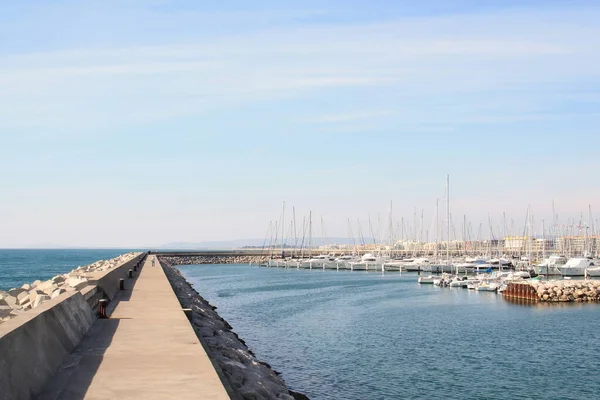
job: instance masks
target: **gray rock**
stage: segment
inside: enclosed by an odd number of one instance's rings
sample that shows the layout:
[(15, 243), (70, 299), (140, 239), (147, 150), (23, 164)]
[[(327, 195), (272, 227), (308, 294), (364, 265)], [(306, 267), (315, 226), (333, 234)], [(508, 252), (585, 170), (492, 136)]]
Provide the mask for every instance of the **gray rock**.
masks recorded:
[(53, 299), (57, 297), (66, 292), (67, 291), (63, 288), (59, 288), (53, 291), (51, 295), (51, 299)]
[(18, 302), (16, 297), (9, 295), (8, 295), (4, 297), (5, 302), (12, 308), (14, 309), (19, 307)]
[(87, 286), (89, 281), (85, 278), (69, 277), (65, 283), (76, 290), (80, 290)]
[(48, 286), (47, 286), (42, 289), (45, 294), (50, 295), (59, 288), (57, 285), (53, 284)]
[(26, 292), (26, 290), (22, 288), (13, 288), (8, 291), (8, 292), (11, 296), (18, 297), (19, 294), (23, 292)]
[(51, 299), (50, 296), (44, 294), (42, 295), (38, 295), (35, 299), (32, 304), (32, 308), (34, 308), (40, 305), (46, 301)]
[(21, 292), (17, 297), (17, 301), (19, 305), (23, 305), (29, 302), (29, 292), (25, 291), (23, 292)]
[(9, 316), (11, 314), (12, 310), (9, 306), (5, 305), (5, 306), (0, 305), (0, 318), (4, 318)]

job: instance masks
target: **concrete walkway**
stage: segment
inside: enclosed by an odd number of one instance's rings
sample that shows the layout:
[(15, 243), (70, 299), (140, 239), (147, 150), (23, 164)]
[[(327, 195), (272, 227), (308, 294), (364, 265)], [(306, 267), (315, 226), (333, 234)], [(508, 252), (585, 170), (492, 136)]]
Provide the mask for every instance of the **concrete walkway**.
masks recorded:
[(215, 370), (186, 317), (157, 259), (154, 267), (151, 263), (153, 257), (148, 257), (132, 289), (121, 292), (122, 296), (109, 320), (97, 320), (68, 361), (57, 374), (40, 398), (49, 399), (230, 399)]

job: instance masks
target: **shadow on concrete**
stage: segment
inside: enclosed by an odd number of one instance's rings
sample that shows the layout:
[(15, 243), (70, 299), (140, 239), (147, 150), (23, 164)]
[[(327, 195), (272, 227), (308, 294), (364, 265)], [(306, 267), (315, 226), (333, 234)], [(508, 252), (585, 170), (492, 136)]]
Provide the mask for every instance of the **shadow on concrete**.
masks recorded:
[[(111, 344), (121, 320), (133, 318), (112, 318), (106, 319), (97, 319), (79, 344), (70, 355), (66, 357), (59, 369), (47, 383), (42, 393), (34, 398), (40, 400), (75, 400), (84, 399), (87, 392), (103, 360), (104, 355)], [(120, 302), (129, 301), (141, 270), (140, 267), (133, 278), (125, 280), (125, 290), (117, 292), (113, 300), (108, 304), (107, 313), (109, 317)]]

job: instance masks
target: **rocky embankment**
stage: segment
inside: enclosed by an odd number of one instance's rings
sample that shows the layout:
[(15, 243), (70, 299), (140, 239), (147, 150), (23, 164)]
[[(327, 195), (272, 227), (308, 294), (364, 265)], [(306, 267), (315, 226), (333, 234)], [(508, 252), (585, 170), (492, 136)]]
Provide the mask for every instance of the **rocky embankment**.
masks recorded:
[(161, 256), (160, 258), (170, 265), (188, 265), (211, 264), (258, 264), (266, 261), (269, 258), (264, 256), (238, 255), (233, 256), (229, 255), (216, 255), (206, 256), (208, 255), (190, 256)]
[(0, 323), (4, 322), (13, 318), (44, 303), (44, 302), (59, 296), (66, 292), (81, 290), (88, 285), (88, 281), (92, 274), (98, 272), (107, 271), (129, 261), (141, 253), (128, 253), (109, 260), (101, 260), (86, 266), (81, 266), (66, 274), (58, 275), (47, 281), (43, 281), (37, 280), (30, 284), (25, 284), (18, 288), (13, 288), (7, 291), (0, 290)]
[(600, 280), (553, 280), (545, 282), (540, 281), (536, 282), (531, 282), (530, 285), (536, 290), (539, 300), (545, 302), (596, 302), (600, 301)]
[(229, 385), (232, 397), (253, 400), (280, 399), (284, 400), (309, 399), (304, 395), (289, 390), (283, 379), (267, 364), (258, 360), (242, 339), (233, 331), (231, 326), (215, 311), (216, 307), (212, 306), (204, 299), (198, 293), (185, 279), (175, 267), (170, 264), (170, 257), (160, 257), (161, 263), (168, 278), (183, 308), (192, 309), (191, 323), (196, 334), (204, 346), (224, 382)]

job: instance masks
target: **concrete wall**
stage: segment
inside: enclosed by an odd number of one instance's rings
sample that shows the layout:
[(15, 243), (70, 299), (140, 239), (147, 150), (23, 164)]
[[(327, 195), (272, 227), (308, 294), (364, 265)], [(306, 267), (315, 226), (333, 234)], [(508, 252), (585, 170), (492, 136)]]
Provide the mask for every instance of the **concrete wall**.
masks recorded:
[(57, 370), (64, 358), (73, 350), (89, 329), (96, 318), (93, 312), (80, 292), (72, 292), (51, 300), (24, 314), (0, 325), (0, 400), (12, 400), (29, 399), (41, 390), (46, 380)]
[(65, 358), (79, 343), (96, 319), (97, 301), (101, 298), (113, 299), (118, 290), (119, 278), (127, 278), (128, 272), (136, 263), (144, 258), (145, 253), (128, 262), (107, 272), (99, 274), (89, 281), (90, 285), (78, 292), (68, 292), (0, 325), (0, 400), (26, 400), (36, 396), (43, 387), (45, 383), (57, 370)]
[[(119, 289), (119, 280), (122, 278), (127, 278), (129, 269), (133, 269), (134, 265), (145, 258), (146, 254), (142, 253), (141, 255), (118, 267), (110, 271), (101, 273), (95, 276), (89, 278), (89, 283), (92, 287), (96, 286), (96, 293), (90, 293), (94, 290), (89, 286), (82, 291), (90, 301), (90, 306), (93, 308), (97, 307), (95, 303), (100, 298), (107, 298), (112, 300)], [(100, 296), (98, 299), (98, 294), (100, 291)]]

